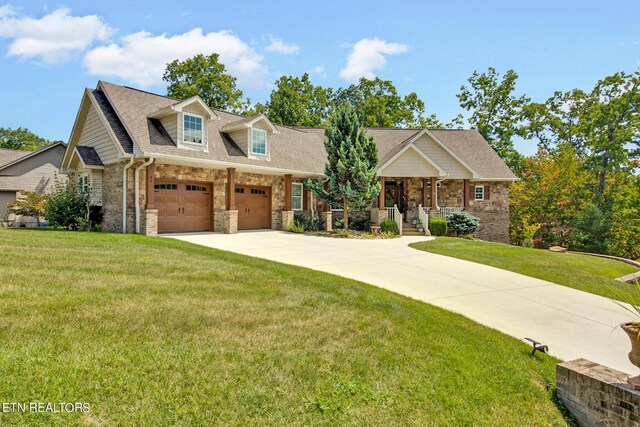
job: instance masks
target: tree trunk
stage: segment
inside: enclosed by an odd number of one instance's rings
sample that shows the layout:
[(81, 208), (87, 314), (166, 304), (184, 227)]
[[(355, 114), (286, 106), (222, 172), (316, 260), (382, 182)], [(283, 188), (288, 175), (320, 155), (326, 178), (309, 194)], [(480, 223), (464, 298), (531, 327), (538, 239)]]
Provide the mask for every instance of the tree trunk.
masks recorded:
[(348, 230), (348, 200), (346, 196), (344, 196), (343, 199), (343, 228), (346, 230)]

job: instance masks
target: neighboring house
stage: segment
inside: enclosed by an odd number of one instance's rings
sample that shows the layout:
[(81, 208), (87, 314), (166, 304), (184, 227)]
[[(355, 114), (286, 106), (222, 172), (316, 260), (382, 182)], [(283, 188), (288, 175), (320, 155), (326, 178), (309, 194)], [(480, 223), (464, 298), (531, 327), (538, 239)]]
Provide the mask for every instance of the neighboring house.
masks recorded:
[[(90, 190), (94, 201), (103, 206), (104, 216), (103, 230), (117, 232), (135, 232), (151, 235), (168, 232), (220, 231), (232, 233), (245, 229), (286, 229), (293, 219), (294, 212), (313, 212), (331, 218), (331, 209), (304, 189), (302, 182), (307, 178), (322, 178), (326, 159), (322, 129), (298, 129), (273, 124), (263, 114), (248, 118), (209, 108), (198, 96), (183, 101), (101, 81), (95, 89), (85, 90), (66, 151), (61, 170), (82, 180)], [(384, 190), (368, 214), (376, 224), (390, 215), (408, 222), (425, 214), (441, 215), (451, 211), (465, 209), (482, 219), (477, 236), (489, 240), (508, 241), (508, 186), (517, 178), (476, 130), (368, 129), (367, 133), (376, 140), (379, 151), (378, 175)]]
[[(0, 219), (8, 218), (11, 223), (26, 225), (36, 225), (36, 219), (28, 217), (17, 217), (7, 212), (7, 205), (18, 197), (20, 190), (33, 191), (43, 194), (49, 191), (54, 184), (56, 177), (59, 173), (66, 147), (63, 142), (57, 142), (36, 151), (27, 151), (0, 149)], [(63, 174), (60, 178), (67, 180)]]

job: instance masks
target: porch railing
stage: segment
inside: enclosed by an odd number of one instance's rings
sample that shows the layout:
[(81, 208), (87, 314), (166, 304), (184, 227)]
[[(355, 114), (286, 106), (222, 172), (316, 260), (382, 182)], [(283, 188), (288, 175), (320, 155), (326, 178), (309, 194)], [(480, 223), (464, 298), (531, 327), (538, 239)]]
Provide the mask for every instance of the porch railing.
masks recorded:
[(418, 218), (421, 223), (424, 230), (427, 230), (429, 225), (429, 215), (428, 211), (423, 208), (422, 205), (418, 205)]
[(463, 207), (439, 207), (439, 209), (434, 210), (430, 208), (427, 209), (429, 214), (432, 218), (436, 218), (447, 219), (452, 213), (465, 211)]
[(400, 237), (401, 235), (402, 237), (403, 217), (398, 208), (396, 204), (392, 207), (388, 207), (387, 210), (387, 218), (395, 221), (398, 227)]

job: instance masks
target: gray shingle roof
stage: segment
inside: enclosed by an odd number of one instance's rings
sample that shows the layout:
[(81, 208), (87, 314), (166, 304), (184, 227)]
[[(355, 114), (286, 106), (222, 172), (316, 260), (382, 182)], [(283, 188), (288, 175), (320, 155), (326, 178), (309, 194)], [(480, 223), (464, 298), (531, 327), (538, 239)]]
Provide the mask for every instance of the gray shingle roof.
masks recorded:
[(12, 162), (22, 157), (24, 157), (32, 153), (32, 151), (15, 150), (9, 149), (4, 149), (0, 148), (0, 166), (3, 166)]
[[(102, 93), (103, 102), (110, 104), (112, 117), (120, 120), (108, 120), (121, 127), (116, 134), (128, 133), (131, 148), (134, 143), (147, 155), (169, 155), (202, 160), (211, 160), (318, 174), (323, 174), (326, 158), (326, 152), (324, 146), (324, 130), (317, 128), (293, 128), (276, 125), (277, 133), (270, 135), (270, 162), (248, 158), (229, 136), (220, 130), (231, 124), (243, 123), (253, 119), (219, 110), (214, 110), (220, 120), (208, 120), (208, 152), (179, 149), (159, 121), (146, 117), (161, 109), (182, 102), (175, 99), (101, 81), (95, 95), (97, 100)], [(480, 134), (475, 130), (454, 130), (434, 129), (430, 130), (444, 145), (484, 178), (489, 179), (515, 179), (514, 175)], [(378, 146), (380, 160), (385, 159), (399, 149), (402, 143), (419, 133), (423, 129), (391, 129), (369, 128), (366, 133), (374, 138)], [(125, 150), (131, 152), (127, 141)], [(102, 111), (110, 110), (106, 104)]]
[(92, 90), (91, 93), (101, 110), (121, 145), (125, 153), (133, 153), (133, 143), (128, 133), (111, 105), (103, 93), (98, 90)]
[(0, 176), (0, 190), (20, 190), (24, 184), (20, 181), (22, 177), (18, 176)]
[(76, 148), (85, 165), (90, 166), (104, 166), (99, 156), (94, 147), (82, 146), (76, 146)]

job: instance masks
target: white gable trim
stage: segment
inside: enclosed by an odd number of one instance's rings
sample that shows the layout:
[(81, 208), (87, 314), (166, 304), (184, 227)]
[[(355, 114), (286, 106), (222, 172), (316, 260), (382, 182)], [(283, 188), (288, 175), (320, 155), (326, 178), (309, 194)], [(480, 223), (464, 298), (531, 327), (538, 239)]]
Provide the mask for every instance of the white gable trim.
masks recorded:
[(181, 113), (185, 107), (194, 103), (198, 103), (207, 113), (207, 118), (213, 120), (218, 120), (219, 118), (217, 114), (197, 95), (187, 99), (176, 104), (170, 105), (159, 110), (147, 116), (149, 118), (159, 119), (171, 114), (176, 113)]
[(408, 144), (376, 170), (378, 174), (384, 170), (388, 166), (392, 163), (410, 148), (417, 152), (421, 157), (431, 165), (438, 170), (438, 177), (445, 177), (450, 175), (445, 171), (438, 165), (432, 160), (423, 152), (412, 142)]
[(277, 129), (269, 119), (264, 114), (260, 114), (249, 120), (234, 124), (233, 122), (226, 126), (219, 131), (226, 133), (232, 132), (240, 129), (247, 128), (252, 128), (255, 123), (262, 121), (266, 122), (266, 123), (271, 131), (271, 133), (279, 133)]
[[(97, 102), (94, 99), (88, 88), (86, 88), (84, 93), (69, 139), (66, 152), (61, 165), (61, 170), (67, 168), (67, 166), (70, 162), (72, 157), (69, 157), (69, 153), (73, 153), (87, 117), (89, 113), (89, 108), (93, 107), (97, 115), (110, 137), (118, 152), (118, 157), (122, 157), (126, 154)], [(89, 104), (85, 101), (89, 98)]]
[(472, 174), (472, 178), (478, 179), (482, 177), (479, 174), (458, 156), (445, 145), (440, 139), (427, 129), (423, 129), (423, 130), (415, 135), (410, 139), (411, 143), (415, 142), (422, 136), (426, 134), (430, 137), (444, 150), (449, 154)]

